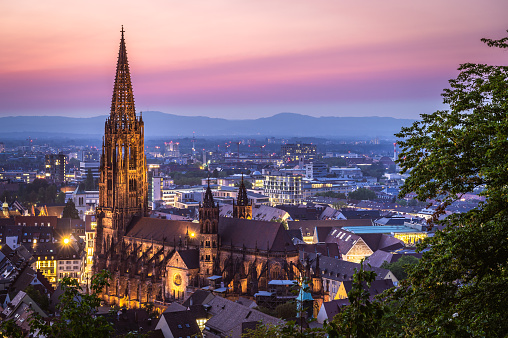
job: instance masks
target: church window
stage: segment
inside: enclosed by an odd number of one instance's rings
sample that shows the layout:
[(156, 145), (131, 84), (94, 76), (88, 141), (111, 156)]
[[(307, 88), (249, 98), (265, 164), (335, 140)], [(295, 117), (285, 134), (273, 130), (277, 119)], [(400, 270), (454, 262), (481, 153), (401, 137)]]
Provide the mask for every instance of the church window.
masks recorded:
[(210, 247), (210, 241), (206, 241), (206, 247)]
[(214, 248), (216, 248), (216, 241), (213, 241), (212, 246)]
[(206, 261), (210, 261), (210, 255), (206, 255)]
[(204, 260), (204, 256), (202, 254), (201, 259), (202, 262)]

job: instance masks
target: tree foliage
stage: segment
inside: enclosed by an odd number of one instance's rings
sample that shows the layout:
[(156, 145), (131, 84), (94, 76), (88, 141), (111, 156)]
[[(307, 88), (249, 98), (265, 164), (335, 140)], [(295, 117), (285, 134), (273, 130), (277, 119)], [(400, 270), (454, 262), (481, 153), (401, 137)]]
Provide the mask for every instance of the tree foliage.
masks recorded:
[(325, 325), (325, 329), (330, 338), (339, 337), (381, 337), (388, 336), (395, 332), (388, 332), (384, 319), (387, 311), (386, 307), (380, 302), (376, 300), (371, 300), (369, 290), (371, 283), (375, 280), (376, 272), (364, 270), (363, 261), (359, 269), (354, 273), (352, 288), (348, 295), (350, 305), (344, 307), (342, 311), (338, 313), (328, 325)]
[(46, 180), (42, 179), (36, 179), (30, 183), (25, 185), (21, 185), (17, 197), (20, 202), (27, 204), (28, 206), (38, 204), (38, 205), (45, 204), (51, 204), (55, 203), (57, 196), (58, 190), (55, 184), (49, 184)]
[(41, 309), (47, 312), (49, 311), (49, 306), (50, 304), (49, 299), (47, 295), (43, 294), (38, 290), (33, 287), (33, 285), (30, 285), (24, 290), (31, 299), (38, 304)]
[(330, 191), (326, 191), (328, 192), (320, 192), (315, 194), (315, 196), (319, 196), (326, 197), (342, 199), (346, 199), (346, 195), (343, 193), (336, 192)]
[(88, 168), (85, 183), (85, 190), (87, 191), (91, 191), (96, 189), (96, 182), (95, 182), (91, 168)]
[(66, 276), (62, 280), (61, 285), (64, 292), (60, 297), (57, 307), (60, 316), (52, 319), (50, 324), (36, 314), (33, 315), (31, 321), (31, 333), (37, 332), (49, 338), (69, 338), (88, 337), (92, 338), (103, 337), (109, 337), (113, 330), (112, 324), (107, 321), (105, 317), (96, 315), (96, 311), (99, 306), (101, 301), (99, 295), (103, 288), (108, 285), (110, 276), (108, 272), (103, 271), (93, 277), (90, 284), (91, 294), (81, 294), (81, 287), (76, 279), (72, 279)]
[(375, 192), (367, 188), (360, 188), (356, 190), (349, 193), (348, 196), (350, 199), (357, 200), (375, 200), (377, 196)]
[(62, 217), (65, 218), (79, 219), (79, 213), (75, 206), (75, 204), (73, 200), (71, 199), (69, 199), (66, 204), (63, 210), (63, 214)]
[[(508, 333), (508, 313), (506, 303), (508, 296), (508, 237), (508, 103), (508, 67), (469, 63), (459, 66), (460, 73), (456, 79), (450, 80), (450, 88), (443, 92), (444, 102), (450, 109), (422, 115), (422, 120), (402, 130), (397, 136), (401, 139), (399, 163), (403, 172), (411, 171), (411, 175), (401, 190), (400, 197), (412, 192), (417, 193), (418, 200), (435, 200), (439, 205), (430, 223), (438, 223), (438, 218), (450, 204), (464, 194), (480, 188), (487, 201), (467, 213), (450, 215), (441, 223), (448, 226), (445, 230), (436, 232), (435, 236), (425, 240), (419, 249), (428, 248), (420, 261), (409, 269), (409, 278), (401, 282), (400, 288), (392, 293), (392, 298), (400, 302), (398, 314), (405, 322), (405, 334), (409, 336), (425, 337), (436, 336), (477, 336), (500, 337)], [(483, 39), (489, 46), (507, 48), (508, 37), (500, 40)]]
[(391, 271), (399, 281), (403, 280), (407, 278), (407, 270), (410, 264), (411, 265), (415, 264), (418, 262), (418, 258), (409, 255), (405, 255), (395, 262), (391, 263), (387, 263), (386, 260), (381, 266), (381, 268), (387, 269)]
[(379, 163), (374, 163), (370, 165), (364, 165), (360, 166), (360, 168), (364, 176), (368, 176), (375, 177), (379, 180), (384, 174), (386, 171), (385, 166), (384, 168), (383, 164), (378, 162)]

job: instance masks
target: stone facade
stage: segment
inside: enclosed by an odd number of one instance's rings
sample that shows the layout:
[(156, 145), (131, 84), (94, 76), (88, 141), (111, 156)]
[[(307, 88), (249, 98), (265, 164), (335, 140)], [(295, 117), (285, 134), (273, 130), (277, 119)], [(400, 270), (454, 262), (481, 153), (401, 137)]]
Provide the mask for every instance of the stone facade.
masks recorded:
[(97, 210), (97, 233), (95, 238), (94, 273), (107, 269), (113, 275), (109, 287), (104, 290), (102, 297), (106, 303), (135, 308), (149, 302), (164, 304), (168, 301), (182, 300), (195, 290), (208, 285), (210, 276), (220, 276), (225, 286), (229, 287), (228, 294), (237, 297), (241, 295), (251, 296), (259, 290), (266, 290), (268, 281), (272, 279), (294, 279), (298, 270), (298, 251), (280, 222), (252, 221), (252, 206), (248, 201), (245, 187), (242, 183), (233, 218), (220, 218), (218, 205), (214, 201), (209, 184), (203, 202), (199, 209), (199, 223), (151, 218), (147, 217), (147, 187), (146, 160), (144, 152), (144, 126), (141, 116), (136, 116), (123, 30), (122, 30), (116, 76), (110, 116), (106, 121), (100, 170), (99, 203)]

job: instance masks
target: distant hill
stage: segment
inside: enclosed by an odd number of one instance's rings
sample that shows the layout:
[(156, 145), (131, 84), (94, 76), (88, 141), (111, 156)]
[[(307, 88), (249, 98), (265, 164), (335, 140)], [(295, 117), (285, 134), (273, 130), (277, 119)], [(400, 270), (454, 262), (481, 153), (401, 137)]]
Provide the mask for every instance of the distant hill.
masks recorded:
[[(393, 138), (393, 134), (399, 131), (401, 127), (410, 125), (415, 120), (386, 117), (313, 117), (305, 115), (289, 113), (281, 113), (270, 117), (254, 119), (232, 120), (199, 116), (182, 116), (153, 111), (143, 112), (143, 119), (145, 123), (145, 138), (185, 136), (191, 136), (194, 131), (197, 136), (225, 136), (229, 135), (248, 136), (305, 137), (362, 138), (368, 137)], [(104, 132), (104, 122), (107, 116), (100, 116), (89, 118), (77, 118), (53, 116), (17, 116), (0, 118), (0, 138), (13, 138), (29, 134), (33, 137), (40, 137), (66, 138), (70, 137), (78, 138), (101, 137)]]

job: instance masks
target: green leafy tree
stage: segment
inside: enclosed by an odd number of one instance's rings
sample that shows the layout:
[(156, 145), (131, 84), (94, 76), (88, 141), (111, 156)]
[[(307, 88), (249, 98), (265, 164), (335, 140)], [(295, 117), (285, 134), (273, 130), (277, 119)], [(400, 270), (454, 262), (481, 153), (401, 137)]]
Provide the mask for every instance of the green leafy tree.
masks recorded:
[(91, 281), (90, 286), (91, 293), (87, 294), (81, 294), (82, 289), (77, 280), (66, 277), (63, 278), (61, 284), (63, 291), (56, 308), (61, 316), (55, 318), (48, 322), (36, 314), (32, 315), (31, 324), (31, 334), (36, 332), (48, 338), (69, 338), (88, 337), (92, 338), (103, 337), (109, 337), (113, 331), (113, 327), (104, 316), (97, 316), (96, 312), (101, 302), (99, 295), (104, 288), (109, 285), (110, 273), (103, 271), (94, 276)]
[(4, 321), (0, 324), (0, 337), (5, 338), (20, 338), (25, 337), (25, 334), (17, 324), (15, 319), (12, 319)]
[(55, 203), (58, 204), (64, 204), (65, 202), (65, 193), (61, 191), (60, 191), (57, 196), (55, 200)]
[[(244, 180), (244, 184), (247, 190), (248, 189), (252, 189), (252, 182)], [(240, 185), (240, 183), (238, 182), (234, 184), (235, 187), (239, 187)]]
[(50, 304), (48, 296), (43, 294), (32, 286), (33, 285), (30, 285), (24, 290), (31, 299), (38, 304), (41, 309), (47, 312), (49, 311), (49, 306)]
[(359, 270), (355, 271), (352, 288), (348, 295), (350, 305), (344, 307), (325, 328), (330, 337), (378, 337), (383, 336), (383, 320), (386, 310), (382, 303), (375, 300), (370, 300), (370, 294), (368, 290), (371, 284), (375, 279), (376, 272), (364, 270), (362, 261)]
[(368, 176), (375, 177), (379, 180), (384, 174), (386, 171), (385, 166), (384, 168), (383, 164), (378, 162), (379, 163), (374, 163), (371, 165), (364, 165), (360, 166), (361, 172), (362, 170), (363, 175)]
[(73, 200), (71, 199), (69, 199), (66, 204), (63, 210), (63, 214), (62, 217), (65, 218), (79, 219), (79, 213), (75, 206), (75, 204)]
[(415, 264), (418, 262), (418, 258), (417, 258), (413, 256), (405, 255), (395, 262), (391, 263), (389, 263), (385, 261), (381, 266), (381, 268), (387, 269), (391, 271), (399, 281), (403, 280), (407, 278), (407, 272), (408, 266)]
[(91, 168), (88, 168), (85, 183), (85, 189), (86, 191), (90, 191), (95, 190), (95, 182)]
[(373, 191), (367, 188), (360, 188), (350, 193), (349, 193), (348, 197), (350, 198), (348, 199), (359, 200), (375, 200), (376, 198), (376, 193)]
[(346, 199), (346, 195), (344, 193), (340, 193), (331, 191), (326, 191), (328, 192), (324, 192), (316, 193), (315, 196), (320, 196), (333, 198)]
[[(419, 263), (409, 267), (408, 276), (390, 296), (401, 304), (397, 314), (405, 323), (405, 334), (409, 336), (426, 337), (442, 336), (465, 337), (475, 336), (490, 337), (504, 337), (508, 331), (508, 313), (506, 303), (508, 296), (508, 176), (508, 67), (468, 63), (460, 66), (460, 73), (456, 79), (450, 80), (450, 88), (444, 90), (443, 98), (449, 109), (423, 115), (421, 120), (402, 130), (397, 136), (401, 139), (399, 163), (403, 172), (412, 172), (400, 192), (400, 197), (414, 191), (420, 201), (432, 199), (438, 201), (439, 205), (430, 223), (435, 224), (448, 206), (464, 194), (482, 187), (486, 201), (471, 211), (447, 217), (441, 224), (448, 225), (446, 229), (425, 240), (420, 249), (428, 248)], [(483, 39), (489, 46), (508, 48), (508, 37), (498, 40)]]
[(295, 302), (286, 302), (288, 303), (281, 304), (276, 307), (275, 310), (276, 317), (287, 320), (293, 318), (295, 318), (297, 314), (297, 307)]

